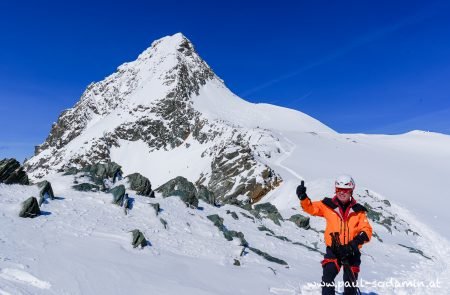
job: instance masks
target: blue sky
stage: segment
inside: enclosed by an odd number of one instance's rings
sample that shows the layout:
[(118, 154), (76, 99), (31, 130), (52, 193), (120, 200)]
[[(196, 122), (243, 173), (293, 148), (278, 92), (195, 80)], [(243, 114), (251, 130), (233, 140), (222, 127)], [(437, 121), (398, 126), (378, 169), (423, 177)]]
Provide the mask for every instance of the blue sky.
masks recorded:
[(268, 1), (148, 1), (80, 1), (73, 2), (57, 1), (7, 1), (0, 1), (0, 114), (0, 157), (16, 157), (20, 159), (31, 156), (35, 145), (42, 143), (61, 111), (74, 105), (89, 82), (102, 80), (124, 62), (133, 60), (156, 39), (179, 32), (184, 33), (194, 44), (200, 54), (233, 92), (250, 101), (271, 103), (296, 109), (311, 115), (339, 132), (348, 133), (377, 133), (396, 134), (416, 129), (427, 130), (450, 134), (450, 3), (446, 1)]

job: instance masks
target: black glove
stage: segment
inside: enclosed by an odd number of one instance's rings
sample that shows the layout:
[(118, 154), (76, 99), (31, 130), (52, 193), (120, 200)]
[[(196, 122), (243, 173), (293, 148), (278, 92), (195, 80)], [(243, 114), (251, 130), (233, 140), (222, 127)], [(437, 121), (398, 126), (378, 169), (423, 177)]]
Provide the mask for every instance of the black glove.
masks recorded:
[(350, 259), (351, 258), (359, 253), (359, 250), (357, 246), (353, 245), (353, 241), (348, 244), (344, 245), (341, 245), (337, 251), (337, 256), (342, 260)]
[(356, 245), (357, 246), (365, 244), (363, 243), (370, 240), (369, 239), (367, 235), (364, 231), (362, 231), (351, 241), (354, 242)]
[(361, 231), (355, 238), (346, 245), (344, 246), (346, 249), (341, 251), (344, 256), (351, 257), (356, 255), (360, 255), (359, 245), (363, 245), (365, 241), (369, 241), (369, 239), (367, 235), (364, 231)]
[(306, 193), (306, 187), (304, 185), (304, 181), (302, 180), (300, 185), (297, 187), (296, 192), (297, 195), (300, 200), (303, 200), (307, 198), (308, 197)]

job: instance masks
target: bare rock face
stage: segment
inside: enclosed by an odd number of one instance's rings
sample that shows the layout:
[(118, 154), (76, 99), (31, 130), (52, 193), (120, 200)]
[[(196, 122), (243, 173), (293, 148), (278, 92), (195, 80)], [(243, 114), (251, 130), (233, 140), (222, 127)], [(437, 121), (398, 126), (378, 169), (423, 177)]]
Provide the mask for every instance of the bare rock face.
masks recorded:
[(271, 168), (258, 162), (253, 155), (252, 151), (248, 146), (244, 146), (240, 143), (235, 142), (219, 150), (216, 156), (211, 163), (211, 176), (207, 186), (213, 192), (216, 197), (216, 202), (221, 205), (226, 203), (240, 205), (249, 204), (257, 202), (271, 190), (278, 186), (282, 180)]
[(11, 184), (20, 184), (27, 185), (29, 184), (29, 180), (27, 175), (23, 168), (20, 164), (16, 159), (10, 158), (12, 159), (6, 159), (0, 160), (0, 183)]

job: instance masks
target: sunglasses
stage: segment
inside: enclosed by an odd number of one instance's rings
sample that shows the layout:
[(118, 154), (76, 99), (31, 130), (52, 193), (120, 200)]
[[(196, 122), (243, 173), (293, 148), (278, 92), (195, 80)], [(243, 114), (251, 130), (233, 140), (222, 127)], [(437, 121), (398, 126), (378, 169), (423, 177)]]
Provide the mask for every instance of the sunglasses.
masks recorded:
[(354, 191), (352, 189), (344, 188), (336, 188), (336, 193), (340, 192), (345, 193)]

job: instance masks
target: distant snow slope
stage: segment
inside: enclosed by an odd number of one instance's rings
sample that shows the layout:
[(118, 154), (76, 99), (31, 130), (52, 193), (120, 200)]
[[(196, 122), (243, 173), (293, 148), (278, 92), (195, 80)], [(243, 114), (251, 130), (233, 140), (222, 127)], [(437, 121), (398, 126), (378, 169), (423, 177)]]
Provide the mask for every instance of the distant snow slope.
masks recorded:
[[(280, 196), (269, 200), (281, 207), (285, 204), (292, 205), (295, 184), (299, 182), (299, 177), (291, 171), (296, 171), (312, 186), (310, 194), (313, 199), (321, 199), (324, 195), (332, 195), (333, 179), (338, 175), (344, 173), (351, 174), (355, 179), (358, 191), (369, 189), (381, 194), (412, 212), (420, 220), (427, 223), (441, 235), (449, 239), (450, 233), (447, 226), (450, 222), (450, 216), (447, 209), (450, 198), (450, 191), (448, 187), (450, 176), (450, 136), (439, 134), (419, 131), (416, 131), (400, 135), (328, 134), (315, 134), (299, 132), (284, 132), (280, 135), (280, 139), (284, 138), (286, 154), (279, 164), (275, 158), (271, 163), (280, 173), (290, 189), (291, 196)], [(314, 190), (314, 182), (326, 183), (327, 190)]]
[(287, 131), (298, 131), (324, 133), (335, 133), (333, 130), (317, 120), (305, 114), (295, 110), (268, 104), (257, 104), (248, 102), (237, 96), (233, 93), (218, 79), (213, 79), (200, 89), (199, 95), (193, 97), (194, 107), (205, 117), (210, 120), (224, 120), (234, 124), (249, 128), (264, 128), (272, 130)]

